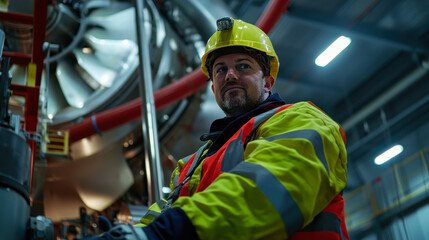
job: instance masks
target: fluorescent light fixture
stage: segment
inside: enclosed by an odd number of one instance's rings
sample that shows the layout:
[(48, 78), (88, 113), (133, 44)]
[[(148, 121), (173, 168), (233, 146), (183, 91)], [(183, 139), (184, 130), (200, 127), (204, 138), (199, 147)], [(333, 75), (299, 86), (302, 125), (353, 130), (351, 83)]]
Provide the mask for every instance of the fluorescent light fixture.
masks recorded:
[(351, 43), (351, 39), (347, 37), (343, 36), (341, 36), (335, 40), (332, 44), (317, 57), (315, 61), (315, 64), (321, 67), (324, 67), (330, 62), (340, 53)]
[(386, 151), (375, 158), (374, 163), (378, 165), (380, 165), (388, 161), (399, 154), (403, 151), (403, 146), (401, 145), (395, 145)]

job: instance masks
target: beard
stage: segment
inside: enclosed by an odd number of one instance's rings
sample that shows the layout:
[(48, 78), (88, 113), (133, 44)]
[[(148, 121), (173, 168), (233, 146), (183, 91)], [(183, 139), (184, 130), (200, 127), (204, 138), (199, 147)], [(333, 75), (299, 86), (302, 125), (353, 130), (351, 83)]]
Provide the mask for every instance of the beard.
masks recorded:
[[(244, 96), (238, 96), (240, 93), (237, 91), (232, 91), (228, 92), (225, 94), (223, 94), (221, 104), (221, 108), (225, 113), (228, 117), (234, 117), (245, 113), (259, 106), (265, 100), (264, 95), (264, 91), (261, 91), (260, 94), (256, 100), (254, 100), (250, 99), (248, 95), (246, 90), (244, 88)], [(228, 93), (229, 97), (226, 101), (225, 97)]]

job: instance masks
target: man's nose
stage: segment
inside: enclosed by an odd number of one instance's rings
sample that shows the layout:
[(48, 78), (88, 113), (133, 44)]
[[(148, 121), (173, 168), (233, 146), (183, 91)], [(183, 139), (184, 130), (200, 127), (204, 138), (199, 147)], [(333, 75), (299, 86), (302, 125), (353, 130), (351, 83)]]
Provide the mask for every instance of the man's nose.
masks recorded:
[(234, 68), (230, 67), (230, 69), (229, 67), (227, 71), (226, 78), (224, 78), (228, 81), (229, 80), (237, 80), (238, 78), (237, 73), (236, 73)]

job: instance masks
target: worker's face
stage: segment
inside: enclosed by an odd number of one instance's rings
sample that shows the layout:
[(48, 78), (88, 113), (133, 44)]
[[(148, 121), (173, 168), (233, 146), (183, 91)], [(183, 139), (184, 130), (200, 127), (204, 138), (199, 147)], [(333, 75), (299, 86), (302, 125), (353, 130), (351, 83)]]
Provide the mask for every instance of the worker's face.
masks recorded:
[(217, 103), (228, 117), (236, 116), (249, 111), (258, 106), (269, 96), (269, 92), (273, 85), (275, 79), (271, 76), (264, 76), (263, 72), (261, 67), (255, 59), (246, 54), (238, 53), (220, 56), (216, 59), (212, 68), (212, 77), (213, 79), (212, 90), (215, 96)]

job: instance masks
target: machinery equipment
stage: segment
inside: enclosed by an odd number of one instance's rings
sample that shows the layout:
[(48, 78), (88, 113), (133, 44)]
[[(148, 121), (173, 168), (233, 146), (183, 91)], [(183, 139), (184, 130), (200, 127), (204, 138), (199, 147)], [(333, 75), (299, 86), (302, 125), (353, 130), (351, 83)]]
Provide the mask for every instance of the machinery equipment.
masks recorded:
[[(4, 239), (53, 239), (53, 224), (51, 220), (43, 216), (30, 217), (30, 177), (31, 151), (29, 146), (26, 141), (26, 136), (21, 129), (20, 116), (9, 113), (9, 100), (11, 93), (9, 89), (11, 82), (9, 71), (10, 58), (0, 59), (1, 64), (0, 87), (0, 167), (0, 197), (1, 201), (0, 208), (0, 235)], [(2, 52), (4, 41), (4, 32), (0, 29), (0, 56)]]

